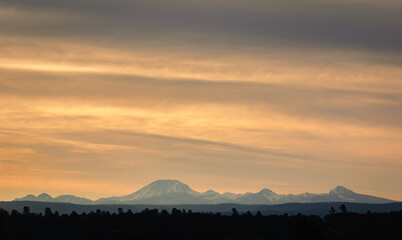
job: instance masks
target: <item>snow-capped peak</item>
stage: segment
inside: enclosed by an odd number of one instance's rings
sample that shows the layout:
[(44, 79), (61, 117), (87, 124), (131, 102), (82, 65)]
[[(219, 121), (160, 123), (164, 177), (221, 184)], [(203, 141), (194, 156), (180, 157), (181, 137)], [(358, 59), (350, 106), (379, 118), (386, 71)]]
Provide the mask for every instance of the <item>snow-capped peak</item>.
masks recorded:
[(329, 192), (329, 194), (338, 195), (352, 194), (356, 194), (354, 192), (342, 186), (338, 186), (336, 187)]
[(135, 192), (131, 194), (124, 197), (124, 200), (131, 200), (149, 198), (162, 195), (174, 193), (183, 193), (183, 192), (191, 194), (198, 194), (187, 185), (177, 180), (157, 180)]

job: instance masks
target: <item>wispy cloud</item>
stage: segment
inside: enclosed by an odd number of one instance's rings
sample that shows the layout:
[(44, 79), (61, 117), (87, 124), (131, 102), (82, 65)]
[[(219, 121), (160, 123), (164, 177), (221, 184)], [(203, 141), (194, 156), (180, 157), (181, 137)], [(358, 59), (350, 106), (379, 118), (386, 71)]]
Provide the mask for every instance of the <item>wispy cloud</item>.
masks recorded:
[(90, 172), (76, 171), (63, 170), (57, 169), (39, 169), (35, 168), (31, 170), (42, 172), (61, 173), (64, 174), (91, 174)]

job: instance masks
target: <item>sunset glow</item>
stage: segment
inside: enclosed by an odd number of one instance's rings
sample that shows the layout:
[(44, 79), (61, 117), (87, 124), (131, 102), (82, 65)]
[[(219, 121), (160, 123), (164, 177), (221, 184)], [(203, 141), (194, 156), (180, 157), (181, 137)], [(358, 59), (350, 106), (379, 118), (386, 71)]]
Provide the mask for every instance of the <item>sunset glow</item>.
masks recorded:
[[(397, 1), (308, 1), (301, 7), (296, 0), (274, 1), (251, 0), (245, 7), (241, 1), (162, 1), (75, 1), (75, 5), (61, 1), (0, 1), (0, 200), (11, 200), (17, 197), (45, 192), (52, 195), (71, 194), (92, 199), (128, 194), (157, 179), (179, 179), (198, 191), (205, 191), (211, 188), (219, 192), (257, 191), (265, 187), (279, 193), (326, 192), (339, 184), (363, 193), (402, 201), (402, 13), (402, 4)], [(361, 21), (353, 20), (359, 14)]]

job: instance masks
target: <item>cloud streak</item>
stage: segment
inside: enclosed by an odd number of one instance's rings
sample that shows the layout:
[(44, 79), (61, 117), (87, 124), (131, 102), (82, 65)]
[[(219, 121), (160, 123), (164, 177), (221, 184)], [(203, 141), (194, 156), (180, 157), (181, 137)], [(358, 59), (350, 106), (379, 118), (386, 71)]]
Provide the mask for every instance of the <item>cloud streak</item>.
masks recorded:
[[(91, 0), (67, 3), (49, 0), (43, 1), (3, 1), (2, 5), (10, 8), (10, 11), (26, 11), (30, 14), (42, 16), (43, 22), (41, 19), (30, 22), (20, 20), (11, 26), (4, 26), (8, 32), (15, 34), (42, 35), (51, 32), (54, 36), (71, 37), (78, 35), (84, 38), (91, 37), (102, 38), (106, 41), (109, 37), (130, 40), (136, 39), (157, 42), (170, 40), (175, 43), (186, 44), (193, 40), (204, 43), (246, 45), (253, 44), (265, 47), (271, 45), (298, 45), (314, 47), (356, 48), (368, 51), (397, 53), (402, 50), (402, 33), (399, 27), (401, 20), (401, 4), (394, 1), (368, 1), (364, 2), (354, 1), (318, 1), (312, 0), (300, 2), (295, 0), (275, 1), (264, 1), (254, 0), (245, 4), (240, 1), (205, 1), (201, 3), (184, 1), (129, 1), (123, 0), (111, 2)], [(15, 21), (19, 14), (8, 14), (8, 19)], [(53, 13), (63, 14), (58, 19)], [(49, 22), (49, 18), (57, 20)]]

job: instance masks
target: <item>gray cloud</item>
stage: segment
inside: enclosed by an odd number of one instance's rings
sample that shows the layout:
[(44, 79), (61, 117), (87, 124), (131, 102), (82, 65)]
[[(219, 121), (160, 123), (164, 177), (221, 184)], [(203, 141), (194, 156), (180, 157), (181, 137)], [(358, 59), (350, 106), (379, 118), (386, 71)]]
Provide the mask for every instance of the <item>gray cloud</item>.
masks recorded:
[(69, 37), (73, 39), (85, 39), (95, 37), (99, 40), (117, 42), (124, 44), (146, 40), (151, 43), (176, 44), (194, 45), (198, 44), (252, 46), (266, 47), (273, 46), (300, 46), (307, 47), (357, 49), (368, 51), (392, 53), (400, 53), (402, 49), (402, 31), (400, 27), (402, 20), (402, 5), (397, 3), (384, 1), (379, 2), (329, 1), (317, 1), (313, 0), (305, 1), (288, 0), (282, 1), (261, 1), (257, 0), (249, 1), (245, 4), (241, 1), (206, 1), (202, 3), (185, 1), (128, 1), (124, 0), (112, 1), (60, 1), (44, 0), (38, 1), (20, 0), (14, 1), (2, 1), (1, 5), (8, 6), (44, 15), (51, 13), (60, 14), (59, 20), (55, 21), (44, 20), (40, 22), (20, 14), (9, 22), (4, 22), (0, 25), (3, 29), (3, 34), (13, 34)]

